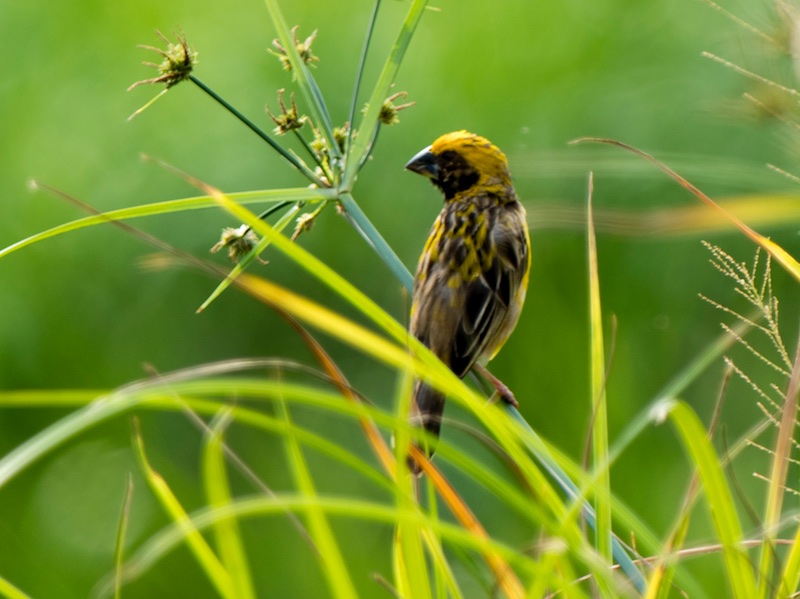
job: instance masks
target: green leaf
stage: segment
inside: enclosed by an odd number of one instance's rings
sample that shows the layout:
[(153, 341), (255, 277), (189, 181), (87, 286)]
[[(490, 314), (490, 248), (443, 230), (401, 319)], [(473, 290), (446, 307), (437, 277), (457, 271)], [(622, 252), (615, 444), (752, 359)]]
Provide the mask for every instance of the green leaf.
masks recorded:
[[(203, 452), (203, 480), (209, 507), (225, 507), (231, 503), (231, 495), (225, 463), (224, 444), (223, 433), (231, 422), (233, 412), (230, 406), (222, 409), (212, 421)], [(254, 599), (256, 595), (253, 585), (241, 534), (237, 521), (232, 519), (218, 519), (213, 526), (218, 549), (223, 566), (229, 576), (237, 598), (246, 599)]]
[(717, 537), (722, 545), (723, 558), (727, 569), (727, 578), (734, 596), (741, 599), (750, 599), (757, 597), (756, 584), (752, 564), (742, 544), (743, 538), (741, 524), (734, 505), (731, 490), (725, 479), (720, 461), (709, 440), (707, 432), (693, 410), (683, 402), (666, 400), (659, 407), (659, 412), (655, 417), (668, 416), (680, 434), (684, 447), (698, 471), (704, 488), (707, 503), (716, 532)]

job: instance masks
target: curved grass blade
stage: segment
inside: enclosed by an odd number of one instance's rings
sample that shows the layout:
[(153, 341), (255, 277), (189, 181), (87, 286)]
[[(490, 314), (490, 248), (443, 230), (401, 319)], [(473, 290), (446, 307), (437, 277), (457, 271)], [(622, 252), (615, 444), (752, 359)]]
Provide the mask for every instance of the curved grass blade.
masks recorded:
[(643, 158), (656, 166), (709, 207), (721, 213), (741, 231), (744, 235), (763, 248), (777, 261), (796, 279), (800, 282), (800, 264), (791, 255), (778, 245), (755, 231), (737, 217), (730, 213), (683, 177), (647, 153), (643, 151), (613, 139), (593, 138), (582, 138), (570, 143), (595, 142), (616, 146), (631, 152)]
[[(204, 485), (209, 506), (219, 508), (230, 504), (232, 500), (225, 463), (223, 434), (232, 419), (232, 408), (226, 407), (219, 412), (211, 423), (206, 439), (202, 460)], [(233, 519), (219, 519), (213, 526), (218, 549), (223, 567), (230, 577), (235, 596), (242, 599), (255, 599), (256, 595), (254, 590), (246, 555), (237, 521)]]
[(187, 545), (219, 594), (223, 597), (230, 599), (237, 599), (236, 590), (231, 577), (195, 525), (165, 481), (151, 466), (146, 455), (140, 430), (136, 426), (134, 434), (134, 442), (135, 452), (146, 481), (176, 527), (180, 532), (180, 537)]
[[(357, 595), (345, 561), (324, 510), (311, 508), (307, 513), (309, 531), (319, 551), (317, 555), (320, 557), (322, 568), (333, 596), (342, 599), (356, 599)], [(281, 397), (275, 404), (279, 417), (286, 426), (287, 433), (284, 439), (290, 467), (299, 492), (310, 499), (316, 499), (318, 495), (301, 448), (294, 434), (294, 425), (285, 402)]]
[[(543, 575), (537, 560), (493, 538), (478, 538), (459, 526), (441, 521), (432, 522), (421, 512), (399, 510), (396, 506), (355, 499), (320, 496), (312, 498), (294, 494), (287, 494), (275, 498), (263, 497), (242, 498), (224, 508), (214, 509), (203, 509), (195, 513), (192, 519), (193, 526), (200, 531), (210, 527), (216, 519), (235, 517), (239, 519), (283, 513), (286, 509), (304, 514), (317, 509), (323, 510), (330, 518), (335, 516), (391, 525), (404, 521), (430, 526), (447, 542), (476, 552), (493, 552), (529, 576)], [(182, 531), (173, 523), (155, 535), (140, 548), (127, 564), (127, 579), (140, 575), (182, 542)]]
[(704, 428), (698, 417), (686, 403), (666, 399), (661, 406), (664, 417), (668, 417), (679, 433), (685, 449), (698, 471), (704, 488), (706, 499), (717, 536), (722, 545), (722, 552), (727, 571), (727, 578), (734, 596), (741, 599), (751, 599), (757, 596), (755, 579), (749, 557), (743, 547), (743, 535), (740, 521), (734, 505), (731, 490), (725, 479), (720, 462)]
[[(192, 210), (213, 208), (218, 205), (212, 196), (199, 196), (195, 197), (160, 202), (115, 210), (78, 219), (52, 228), (28, 237), (0, 250), (0, 258), (35, 243), (69, 232), (96, 225), (142, 217), (160, 215)], [(292, 188), (285, 189), (243, 192), (229, 194), (232, 199), (243, 204), (252, 204), (266, 202), (277, 202), (286, 200), (314, 202), (335, 199), (336, 195), (335, 190), (325, 189)]]
[(379, 116), (382, 105), (390, 90), (410, 42), (427, 4), (427, 0), (414, 0), (408, 12), (402, 27), (386, 61), (368, 103), (368, 108), (360, 123), (358, 136), (350, 148), (347, 156), (341, 187), (343, 191), (351, 191), (360, 167), (372, 149), (371, 144), (380, 125)]

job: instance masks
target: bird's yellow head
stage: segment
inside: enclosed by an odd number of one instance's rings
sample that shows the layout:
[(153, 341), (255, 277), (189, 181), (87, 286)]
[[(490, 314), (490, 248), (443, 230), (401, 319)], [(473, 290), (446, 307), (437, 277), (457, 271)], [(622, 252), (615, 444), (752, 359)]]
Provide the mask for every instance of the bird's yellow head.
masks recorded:
[(442, 190), (447, 201), (459, 194), (474, 188), (503, 190), (511, 187), (511, 179), (506, 158), (502, 151), (485, 138), (463, 130), (442, 135), (431, 145), (421, 151), (406, 164), (406, 168), (431, 179), (434, 184)]

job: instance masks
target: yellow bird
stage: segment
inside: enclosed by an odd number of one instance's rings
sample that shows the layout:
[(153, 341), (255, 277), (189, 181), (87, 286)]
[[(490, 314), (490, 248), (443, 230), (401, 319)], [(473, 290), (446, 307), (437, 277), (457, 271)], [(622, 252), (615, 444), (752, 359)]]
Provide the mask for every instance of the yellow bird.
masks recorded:
[[(513, 187), (506, 157), (497, 147), (482, 137), (463, 130), (443, 135), (416, 155), (406, 164), (406, 168), (429, 178), (444, 194), (444, 207), (435, 221), (419, 261), (414, 282), (410, 332), (427, 347), (459, 377), (464, 377), (473, 366), (490, 381), (504, 399), (516, 406), (516, 400), (506, 386), (487, 371), (485, 366), (499, 351), (517, 324), (525, 298), (531, 261), (530, 242), (525, 212)], [(412, 423), (439, 437), (445, 396), (418, 380), (414, 386), (411, 410)], [(419, 472), (419, 465), (409, 459), (411, 471)], [(424, 447), (428, 456), (433, 455), (433, 447)]]

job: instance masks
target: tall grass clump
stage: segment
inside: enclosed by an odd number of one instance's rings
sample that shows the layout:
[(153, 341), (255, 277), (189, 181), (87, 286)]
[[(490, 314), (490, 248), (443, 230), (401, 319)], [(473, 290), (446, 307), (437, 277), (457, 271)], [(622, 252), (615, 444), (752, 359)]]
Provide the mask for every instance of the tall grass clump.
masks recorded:
[[(275, 128), (268, 133), (214, 91), (198, 74), (197, 51), (184, 32), (161, 37), (156, 75), (131, 86), (164, 86), (134, 117), (176, 85), (193, 86), (208, 95), (273, 149), (304, 181), (298, 187), (227, 193), (168, 164), (158, 163), (199, 190), (197, 196), (100, 213), (62, 191), (39, 185), (89, 211), (84, 218), (38, 233), (0, 251), (2, 257), (49, 238), (100, 224), (113, 224), (157, 250), (145, 263), (150, 268), (192, 268), (212, 275), (219, 284), (197, 310), (202, 311), (233, 286), (280, 315), (308, 350), (309, 364), (278, 357), (227, 360), (154, 375), (114, 389), (0, 391), (0, 408), (62, 408), (68, 413), (0, 458), (0, 489), (45, 457), (109, 421), (129, 419), (139, 487), (127, 478), (107, 574), (91, 591), (95, 597), (125, 597), (182, 549), (197, 566), (209, 595), (230, 598), (261, 597), (262, 573), (282, 577), (289, 568), (261, 562), (246, 529), (254, 522), (276, 519), (289, 524), (280, 537), (259, 540), (279, 549), (299, 539), (312, 557), (327, 597), (385, 596), (412, 598), (509, 597), (792, 597), (800, 580), (800, 525), (784, 500), (794, 451), (800, 371), (800, 353), (781, 329), (772, 282), (774, 263), (800, 283), (800, 265), (790, 252), (757, 231), (652, 155), (613, 139), (585, 138), (628, 150), (658, 168), (759, 249), (752, 266), (737, 262), (718, 246), (708, 245), (715, 266), (750, 306), (746, 312), (709, 299), (730, 321), (618, 436), (610, 433), (608, 377), (613, 370), (613, 337), (604, 314), (591, 173), (588, 182), (585, 226), (590, 379), (587, 460), (580, 464), (536, 433), (515, 407), (488, 402), (485, 394), (455, 376), (391, 314), (362, 291), (363, 281), (348, 280), (299, 243), (324, 210), (337, 210), (397, 281), (398, 293), (412, 288), (412, 275), (358, 205), (358, 172), (374, 157), (381, 128), (398, 123), (398, 113), (412, 104), (392, 86), (428, 2), (412, 0), (371, 87), (365, 79), (367, 60), (375, 60), (372, 36), (381, 13), (381, 0), (374, 2), (346, 116), (336, 121), (314, 76), (316, 31), (302, 32), (287, 22), (277, 0), (265, 0), (277, 36), (271, 51), (287, 72), (286, 88), (277, 89), (268, 114)], [(633, 442), (668, 421), (690, 467), (685, 496), (666, 535), (659, 535), (615, 494), (611, 469)], [(777, 373), (779, 381), (763, 387), (728, 357), (729, 369), (754, 388), (764, 417), (724, 452), (715, 447), (716, 420), (706, 424), (681, 395), (709, 364), (719, 360), (738, 343)], [(440, 390), (475, 419), (465, 430), (487, 449), (480, 458), (457, 444), (440, 443), (435, 464), (414, 450), (423, 433), (408, 424), (408, 405), (415, 378)], [(211, 251), (225, 251), (235, 264), (229, 269), (182, 251), (132, 226), (134, 219), (215, 208), (242, 224), (225, 229)], [(179, 414), (197, 427), (203, 443), (197, 460), (203, 498), (189, 498), (177, 478), (156, 467), (143, 418), (163, 412)], [(763, 508), (756, 526), (746, 525), (728, 466), (745, 447), (757, 447), (770, 455)], [(325, 346), (333, 339), (395, 377), (391, 402), (363, 396)], [(247, 271), (270, 255), (281, 255), (348, 306), (347, 315), (273, 280)], [(234, 441), (244, 428), (279, 440), (282, 480), (277, 487), (241, 458)], [(132, 498), (144, 492), (152, 497), (168, 523), (141, 543), (128, 543)], [(352, 552), (351, 528), (376, 530), (387, 568), (366, 578)], [(332, 493), (325, 488), (322, 464), (335, 464), (364, 482), (370, 492)], [(362, 452), (336, 441), (330, 430), (301, 418), (308, 412), (323, 416), (317, 422), (346, 420), (360, 429)], [(725, 578), (710, 586), (686, 564), (697, 554), (711, 555), (721, 563)], [(486, 506), (512, 516), (525, 541), (485, 525)], [(709, 515), (712, 539), (694, 543), (695, 507)], [(0, 596), (19, 598), (29, 596), (0, 573)], [(420, 480), (410, 475), (404, 459), (410, 450), (424, 471)], [(772, 349), (768, 356), (748, 339), (755, 334), (765, 336)], [(475, 484), (482, 493), (466, 494), (463, 487)]]

